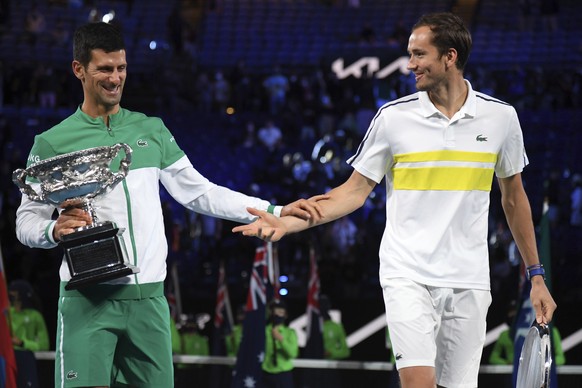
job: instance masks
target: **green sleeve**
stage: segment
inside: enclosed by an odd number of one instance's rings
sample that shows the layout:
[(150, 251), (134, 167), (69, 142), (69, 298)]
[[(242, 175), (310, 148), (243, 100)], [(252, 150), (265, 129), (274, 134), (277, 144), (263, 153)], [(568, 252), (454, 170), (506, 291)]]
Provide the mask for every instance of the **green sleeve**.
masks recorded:
[(276, 341), (277, 348), (281, 350), (284, 356), (288, 359), (292, 359), (297, 358), (299, 352), (297, 336), (295, 330), (285, 326), (283, 331), (282, 329), (282, 334), (284, 338), (283, 342)]
[(23, 342), (22, 347), (24, 349), (32, 351), (45, 351), (49, 350), (49, 340), (47, 326), (41, 313), (35, 310), (28, 310), (28, 316), (31, 322), (24, 338), (21, 338)]
[(174, 137), (163, 123), (161, 126), (161, 134), (160, 132), (161, 139), (162, 151), (163, 155), (161, 168), (163, 169), (171, 165), (181, 158), (185, 155), (184, 151), (179, 147)]
[(350, 349), (347, 344), (345, 331), (343, 325), (332, 321), (326, 321), (324, 324), (324, 337), (325, 357), (329, 359), (344, 359), (350, 356)]
[(176, 354), (180, 354), (181, 352), (181, 348), (180, 333), (179, 333), (174, 320), (172, 317), (170, 326), (171, 333), (172, 353)]
[(235, 325), (231, 333), (225, 337), (225, 343), (227, 355), (231, 357), (236, 357), (241, 340), (242, 336), (242, 329), (241, 325)]
[(513, 364), (514, 352), (514, 348), (513, 343), (509, 335), (509, 329), (501, 333), (498, 339), (495, 343), (492, 351), (489, 358), (489, 363), (495, 365), (509, 365)]
[(561, 342), (561, 336), (559, 331), (556, 327), (552, 327), (552, 342), (554, 349), (554, 357), (556, 365), (564, 365), (566, 362), (565, 354), (564, 354)]

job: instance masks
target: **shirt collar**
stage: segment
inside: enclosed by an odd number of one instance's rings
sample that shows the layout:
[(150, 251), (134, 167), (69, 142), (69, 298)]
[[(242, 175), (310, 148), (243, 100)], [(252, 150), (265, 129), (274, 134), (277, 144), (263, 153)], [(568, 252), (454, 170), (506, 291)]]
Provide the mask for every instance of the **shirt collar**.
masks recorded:
[[(475, 117), (476, 113), (476, 96), (475, 92), (472, 87), (471, 83), (465, 79), (468, 89), (468, 93), (467, 98), (464, 104), (459, 111), (455, 116), (460, 117)], [(434, 105), (428, 96), (428, 92), (422, 91), (417, 94), (419, 94), (419, 99), (423, 116), (427, 118), (436, 115), (442, 116), (442, 114)]]

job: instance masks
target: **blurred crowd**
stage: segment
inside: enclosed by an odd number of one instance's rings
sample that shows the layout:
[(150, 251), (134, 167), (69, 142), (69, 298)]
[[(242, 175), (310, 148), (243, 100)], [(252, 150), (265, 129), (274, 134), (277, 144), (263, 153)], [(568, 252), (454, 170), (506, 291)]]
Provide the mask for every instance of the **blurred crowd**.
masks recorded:
[[(162, 66), (151, 72), (130, 72), (122, 106), (162, 117), (196, 167), (211, 180), (249, 194), (254, 194), (280, 204), (321, 193), (343, 181), (351, 171), (345, 160), (354, 153), (377, 109), (385, 102), (415, 91), (413, 76), (397, 73), (383, 79), (372, 77), (340, 80), (325, 66), (298, 69), (279, 64), (266, 72), (258, 72), (240, 61), (229, 68), (202, 68), (178, 55), (169, 54)], [(523, 172), (536, 223), (541, 217), (544, 198), (548, 201), (552, 223), (554, 276), (560, 276), (556, 299), (567, 298), (582, 300), (582, 291), (575, 281), (581, 274), (568, 266), (582, 251), (581, 189), (582, 159), (568, 137), (577, 132), (582, 113), (582, 67), (567, 69), (517, 65), (501, 69), (470, 62), (466, 75), (475, 89), (515, 105), (522, 123), (533, 173)], [(25, 166), (33, 136), (55, 124), (75, 109), (81, 98), (78, 82), (70, 73), (69, 62), (58, 65), (34, 61), (19, 63), (0, 62), (0, 215), (1, 244), (8, 279), (27, 279), (38, 289), (56, 287), (60, 250), (42, 251), (26, 248), (17, 241), (14, 234), (15, 213), (21, 194), (12, 182), (12, 171)], [(378, 248), (385, 221), (385, 188), (380, 184), (362, 209), (344, 219), (281, 241), (278, 250), (281, 270), (289, 279), (286, 285), (292, 295), (304, 298), (308, 273), (308, 251), (313, 245), (318, 253), (322, 290), (336, 300), (364, 298), (377, 295)], [(169, 263), (178, 265), (185, 296), (214, 299), (218, 259), (225, 259), (233, 295), (245, 295), (241, 291), (248, 283), (248, 271), (257, 241), (231, 234), (233, 224), (186, 211), (167, 198), (165, 223), (170, 247)], [(490, 230), (493, 294), (517, 293), (519, 263), (510, 234), (501, 214), (498, 188), (493, 184)]]

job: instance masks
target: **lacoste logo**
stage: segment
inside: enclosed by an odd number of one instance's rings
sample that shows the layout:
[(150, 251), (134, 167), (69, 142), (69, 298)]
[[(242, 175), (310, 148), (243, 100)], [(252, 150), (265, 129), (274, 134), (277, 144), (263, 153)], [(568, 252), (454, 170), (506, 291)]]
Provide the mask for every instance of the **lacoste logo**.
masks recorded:
[(70, 380), (75, 379), (78, 377), (77, 374), (77, 372), (71, 370), (71, 371), (68, 372), (66, 376), (66, 379)]
[(477, 135), (476, 140), (476, 141), (481, 142), (485, 142), (487, 141), (487, 137), (484, 136), (480, 134), (481, 135)]
[(395, 356), (395, 359), (398, 360), (402, 359), (403, 355), (399, 353), (398, 352)]
[(148, 143), (147, 141), (142, 139), (138, 139), (137, 142), (138, 147), (148, 147)]
[(174, 136), (173, 136), (170, 138), (170, 142), (174, 142), (175, 140)]

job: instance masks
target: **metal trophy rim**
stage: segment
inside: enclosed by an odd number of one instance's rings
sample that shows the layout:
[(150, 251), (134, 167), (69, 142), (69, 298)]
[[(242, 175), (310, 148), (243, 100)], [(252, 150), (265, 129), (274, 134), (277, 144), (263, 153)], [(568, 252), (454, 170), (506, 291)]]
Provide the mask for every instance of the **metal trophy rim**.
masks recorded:
[[(118, 143), (114, 145), (94, 147), (54, 156), (32, 164), (24, 169), (18, 169), (13, 172), (13, 181), (19, 188), (22, 193), (28, 196), (31, 200), (65, 207), (88, 203), (92, 199), (113, 187), (127, 176), (132, 157), (132, 149), (127, 143)], [(66, 198), (60, 202), (51, 199), (51, 195), (59, 192), (59, 190), (50, 191), (46, 190), (48, 177), (56, 172), (63, 171), (62, 165), (74, 166), (104, 160), (108, 166), (118, 154), (120, 149), (124, 150), (125, 156), (120, 160), (118, 172), (111, 172), (103, 181), (95, 180), (79, 182), (73, 180), (67, 182), (67, 190), (82, 188), (90, 183), (94, 184), (98, 188), (85, 193)], [(27, 176), (37, 179), (42, 187), (39, 194), (26, 181)]]
[[(93, 157), (93, 159), (96, 159), (96, 155), (100, 152), (105, 151), (112, 153), (112, 149), (114, 149), (116, 154), (120, 148), (125, 148), (124, 145), (130, 147), (126, 144), (122, 143), (118, 143), (113, 146), (101, 146), (89, 148), (59, 155), (48, 158), (38, 162), (33, 163), (24, 170), (33, 171), (41, 165), (49, 166), (58, 162), (61, 163), (65, 161), (72, 160), (81, 157)], [(129, 159), (131, 159), (131, 153), (127, 153)]]

